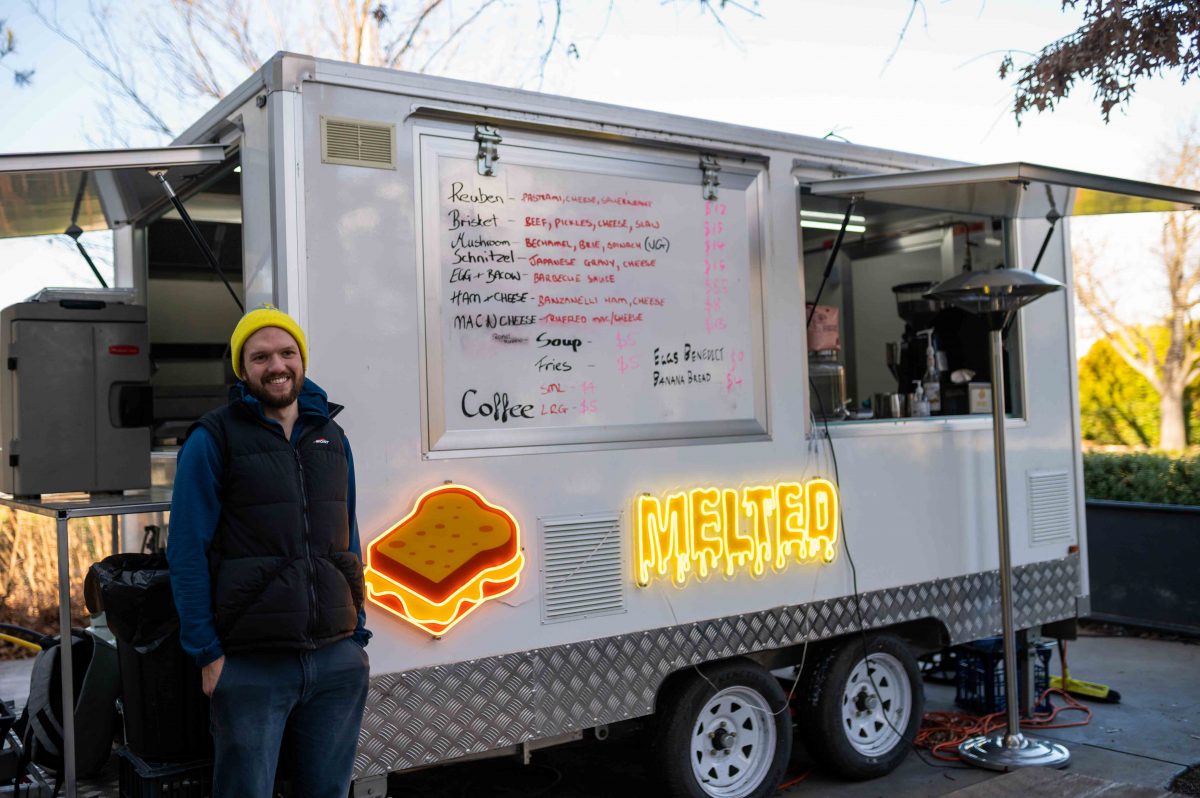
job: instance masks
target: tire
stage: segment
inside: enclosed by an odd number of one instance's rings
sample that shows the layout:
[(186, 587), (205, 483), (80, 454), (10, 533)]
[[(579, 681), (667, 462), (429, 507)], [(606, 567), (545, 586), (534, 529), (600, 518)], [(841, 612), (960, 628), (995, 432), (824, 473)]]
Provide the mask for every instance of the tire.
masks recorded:
[(663, 695), (655, 726), (654, 765), (661, 773), (669, 794), (675, 798), (765, 798), (775, 792), (785, 771), (792, 744), (792, 722), (786, 697), (775, 679), (764, 669), (751, 661), (737, 661), (694, 670)]
[(924, 709), (923, 687), (916, 660), (905, 644), (893, 636), (879, 634), (865, 639), (854, 634), (816, 660), (796, 700), (799, 735), (819, 764), (847, 780), (866, 780), (889, 774), (903, 761), (917, 733)]

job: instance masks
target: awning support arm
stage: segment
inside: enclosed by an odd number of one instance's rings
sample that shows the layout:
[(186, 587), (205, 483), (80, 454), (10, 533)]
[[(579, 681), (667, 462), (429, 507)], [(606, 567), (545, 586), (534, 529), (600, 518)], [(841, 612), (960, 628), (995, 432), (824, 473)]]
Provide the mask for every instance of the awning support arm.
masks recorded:
[(244, 306), (221, 269), (213, 252), (167, 180), (165, 169), (149, 170), (151, 174), (159, 180), (172, 204), (180, 215), (189, 233), (201, 250), (209, 265), (223, 282), (240, 311), (244, 313)]
[(1039, 267), (1058, 222), (1063, 217), (1055, 210), (1051, 210), (1046, 216), (1049, 226), (1033, 265), (1030, 272), (1036, 273)]
[(850, 222), (851, 216), (857, 202), (857, 196), (851, 195), (841, 225), (830, 252), (820, 285), (812, 302), (806, 318), (806, 335), (814, 313), (841, 248), (846, 231)]
[(73, 207), (71, 223), (63, 233), (72, 239), (80, 253), (103, 288), (107, 289), (108, 285), (78, 238), (83, 232), (77, 223), (83, 198), (86, 190), (88, 176), (88, 172), (84, 171), (81, 177), (79, 187), (77, 191)]
[(79, 240), (79, 237), (83, 232), (81, 228), (73, 224), (63, 233), (72, 238), (78, 250), (85, 260), (102, 287), (106, 289), (109, 287), (106, 281), (99, 271), (82, 244)]
[[(1056, 210), (1053, 209), (1047, 213), (1046, 218), (1049, 223), (1049, 227), (1031, 269), (1033, 273), (1037, 272), (1045, 252), (1052, 237), (1058, 222), (1062, 217)], [(1006, 339), (1009, 332), (1016, 318), (1016, 314), (1012, 313), (1003, 325), (1002, 336)]]

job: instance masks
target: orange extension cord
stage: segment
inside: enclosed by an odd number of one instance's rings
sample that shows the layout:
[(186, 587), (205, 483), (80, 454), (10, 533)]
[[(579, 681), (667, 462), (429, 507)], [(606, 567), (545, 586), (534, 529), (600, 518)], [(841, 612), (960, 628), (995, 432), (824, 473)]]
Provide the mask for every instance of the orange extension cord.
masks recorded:
[[(1001, 711), (980, 717), (960, 712), (930, 712), (925, 714), (913, 745), (928, 749), (935, 758), (945, 761), (959, 761), (956, 751), (959, 744), (970, 737), (990, 733), (1007, 726), (1006, 712)], [(1021, 721), (1021, 728), (1044, 729), (1066, 728), (1087, 725), (1093, 716), (1091, 710), (1062, 689), (1050, 688), (1042, 693), (1036, 704), (1049, 703), (1050, 694), (1059, 696), (1067, 703), (1063, 707), (1053, 707), (1048, 712), (1036, 712), (1029, 718)], [(1062, 723), (1056, 722), (1059, 712), (1076, 711), (1084, 713), (1084, 719)], [(1060, 639), (1058, 647), (1063, 674), (1063, 683), (1066, 684), (1066, 643)]]

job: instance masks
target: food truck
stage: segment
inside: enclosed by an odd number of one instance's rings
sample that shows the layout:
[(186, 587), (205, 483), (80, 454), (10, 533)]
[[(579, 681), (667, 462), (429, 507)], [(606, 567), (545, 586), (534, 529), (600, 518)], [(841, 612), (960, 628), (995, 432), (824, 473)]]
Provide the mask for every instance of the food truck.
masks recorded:
[[(144, 447), (156, 484), (169, 486), (173, 456), (189, 423), (222, 400), (229, 381), (227, 339), (241, 311), (268, 302), (292, 314), (308, 333), (309, 372), (345, 410), (338, 418), (354, 445), (372, 677), (356, 761), (355, 794), (382, 795), (387, 774), (475, 756), (514, 754), (642, 723), (672, 795), (767, 796), (781, 779), (795, 730), (821, 763), (852, 779), (886, 774), (905, 756), (923, 710), (916, 656), (1000, 630), (996, 504), (986, 330), (927, 296), (934, 285), (965, 270), (1034, 269), (1071, 286), (1067, 216), (1197, 206), (1197, 193), (1025, 164), (979, 167), (875, 148), (280, 53), (165, 149), (2, 156), (5, 236), (112, 228), (117, 282), (145, 312), (152, 404)], [(1062, 630), (1088, 606), (1072, 299), (1069, 288), (1028, 307), (1006, 334), (1007, 470), (1017, 628)], [(18, 493), (21, 464), (36, 457), (37, 440), (0, 441)], [(37, 365), (24, 358), (5, 384), (13, 397)], [(186, 233), (193, 222), (224, 277), (219, 279)], [(183, 216), (164, 194), (164, 179), (188, 211)], [(129, 351), (96, 349), (100, 360)]]

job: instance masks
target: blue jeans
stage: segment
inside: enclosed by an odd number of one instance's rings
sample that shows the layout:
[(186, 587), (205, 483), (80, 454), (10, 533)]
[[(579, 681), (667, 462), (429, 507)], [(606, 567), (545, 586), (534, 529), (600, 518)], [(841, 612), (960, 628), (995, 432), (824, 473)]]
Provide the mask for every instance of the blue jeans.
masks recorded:
[(314, 650), (227, 654), (218, 682), (211, 696), (210, 713), (215, 762), (213, 798), (271, 798), (277, 765), (282, 759), (283, 771), (292, 783), (296, 798), (347, 798), (368, 685), (369, 665), (366, 651), (350, 638)]

